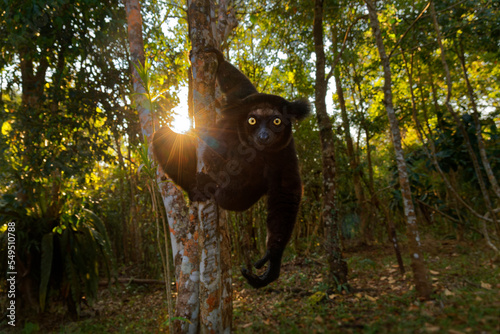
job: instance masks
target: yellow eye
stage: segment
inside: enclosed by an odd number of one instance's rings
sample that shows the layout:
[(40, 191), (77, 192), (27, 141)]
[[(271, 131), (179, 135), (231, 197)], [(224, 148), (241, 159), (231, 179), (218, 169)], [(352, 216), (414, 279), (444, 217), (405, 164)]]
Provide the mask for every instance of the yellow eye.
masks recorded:
[(276, 118), (273, 120), (273, 124), (277, 126), (279, 126), (281, 124), (281, 120), (280, 118)]
[(256, 119), (254, 117), (250, 117), (249, 119), (248, 117), (248, 123), (251, 125), (255, 125), (256, 123)]

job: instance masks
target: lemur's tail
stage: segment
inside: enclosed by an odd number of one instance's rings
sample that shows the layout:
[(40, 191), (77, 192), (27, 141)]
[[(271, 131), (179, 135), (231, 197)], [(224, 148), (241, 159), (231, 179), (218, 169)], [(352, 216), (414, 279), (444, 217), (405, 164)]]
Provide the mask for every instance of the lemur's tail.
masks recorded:
[(179, 134), (174, 132), (166, 126), (155, 132), (153, 140), (153, 152), (161, 168), (175, 183), (188, 192), (196, 185), (196, 171), (197, 163), (196, 148), (197, 144), (196, 137), (188, 134)]

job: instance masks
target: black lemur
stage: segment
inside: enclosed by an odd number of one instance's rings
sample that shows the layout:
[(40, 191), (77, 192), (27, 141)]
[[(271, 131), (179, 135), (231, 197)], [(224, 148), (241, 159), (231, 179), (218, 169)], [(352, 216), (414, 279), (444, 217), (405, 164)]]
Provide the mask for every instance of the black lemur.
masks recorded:
[[(218, 205), (224, 209), (236, 211), (242, 211), (249, 208), (264, 195), (267, 195), (267, 251), (263, 258), (255, 263), (255, 268), (260, 268), (270, 261), (267, 270), (260, 276), (251, 273), (243, 267), (242, 274), (254, 288), (264, 287), (279, 277), (283, 251), (291, 236), (300, 204), (302, 189), (298, 163), (292, 132), (292, 121), (305, 118), (310, 113), (310, 104), (304, 100), (290, 102), (281, 97), (269, 94), (259, 93), (249, 79), (235, 67), (224, 59), (223, 55), (219, 50), (211, 49), (204, 51), (216, 53), (218, 59), (217, 80), (226, 102), (222, 110), (222, 117), (215, 125), (202, 132), (194, 130), (189, 134), (177, 134), (167, 127), (163, 127), (154, 134), (153, 148), (155, 156), (164, 172), (176, 183), (187, 192), (191, 200), (204, 200), (209, 197), (214, 197)], [(202, 157), (206, 167), (206, 173), (197, 173), (197, 137), (207, 144)]]

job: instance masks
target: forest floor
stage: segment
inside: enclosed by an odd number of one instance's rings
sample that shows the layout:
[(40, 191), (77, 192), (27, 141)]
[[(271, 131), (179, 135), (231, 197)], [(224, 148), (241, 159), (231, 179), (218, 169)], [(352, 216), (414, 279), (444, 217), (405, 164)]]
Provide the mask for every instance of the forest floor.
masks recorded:
[[(431, 301), (419, 301), (415, 294), (408, 257), (404, 258), (407, 274), (401, 275), (391, 248), (386, 246), (350, 247), (345, 254), (349, 267), (350, 293), (328, 294), (324, 280), (327, 269), (325, 259), (313, 256), (285, 258), (280, 279), (269, 287), (258, 290), (251, 289), (239, 275), (239, 270), (235, 270), (233, 281), (234, 289), (233, 332), (238, 333), (448, 333), (500, 333), (500, 273), (499, 262), (492, 263), (489, 257), (492, 253), (480, 241), (475, 245), (448, 240), (439, 241), (433, 240), (425, 243), (426, 259), (435, 291)], [(75, 321), (58, 315), (41, 317), (24, 322), (22, 333), (168, 333), (167, 309), (164, 286), (127, 284), (116, 287), (112, 290), (102, 289), (99, 294), (100, 299), (90, 308), (84, 308), (82, 319)]]

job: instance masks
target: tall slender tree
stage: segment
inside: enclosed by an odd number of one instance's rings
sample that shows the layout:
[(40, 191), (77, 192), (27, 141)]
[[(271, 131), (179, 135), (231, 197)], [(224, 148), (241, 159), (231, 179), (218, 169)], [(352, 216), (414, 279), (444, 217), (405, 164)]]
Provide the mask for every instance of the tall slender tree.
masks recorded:
[(329, 281), (330, 285), (339, 287), (347, 283), (347, 264), (343, 258), (340, 241), (340, 233), (337, 210), (336, 195), (336, 173), (335, 150), (335, 143), (331, 120), (328, 116), (325, 101), (327, 89), (328, 78), (325, 74), (325, 57), (323, 37), (323, 0), (315, 0), (313, 29), (316, 60), (315, 110), (320, 133), (320, 137), (322, 148), (323, 198), (322, 216), (326, 229), (326, 241), (325, 245), (329, 267)]
[(420, 298), (429, 299), (432, 292), (432, 288), (423, 256), (420, 236), (417, 225), (417, 219), (412, 198), (406, 163), (401, 143), (401, 135), (398, 120), (395, 113), (392, 94), (392, 76), (390, 66), (390, 59), (386, 53), (379, 22), (378, 15), (374, 2), (370, 0), (365, 0), (369, 15), (372, 32), (377, 46), (384, 73), (384, 84), (383, 88), (385, 109), (386, 109), (390, 125), (392, 141), (394, 148), (401, 192), (403, 200), (409, 245), (409, 249), (411, 256), (411, 265), (413, 272), (416, 289)]
[[(158, 168), (157, 181), (164, 204), (171, 233), (171, 241), (174, 263), (184, 269), (176, 271), (176, 278), (178, 286), (177, 317), (183, 317), (191, 320), (198, 305), (193, 306), (186, 297), (191, 294), (185, 292), (193, 289), (197, 290), (197, 285), (190, 283), (189, 277), (198, 272), (197, 261), (190, 265), (185, 263), (193, 258), (197, 258), (196, 223), (195, 215), (188, 218), (186, 204), (181, 191), (170, 182), (163, 182), (166, 177)], [(143, 74), (142, 79), (138, 70), (145, 68), (144, 46), (142, 32), (142, 17), (140, 11), (140, 3), (136, 0), (124, 0), (127, 15), (131, 70), (135, 102), (141, 124), (142, 134), (151, 145), (154, 132), (158, 129), (158, 122), (154, 115), (151, 104), (147, 102), (145, 85), (148, 78)], [(174, 325), (177, 329), (187, 323), (178, 321)], [(152, 150), (150, 146), (148, 152), (150, 160), (153, 160)], [(170, 309), (169, 316), (173, 316)]]

